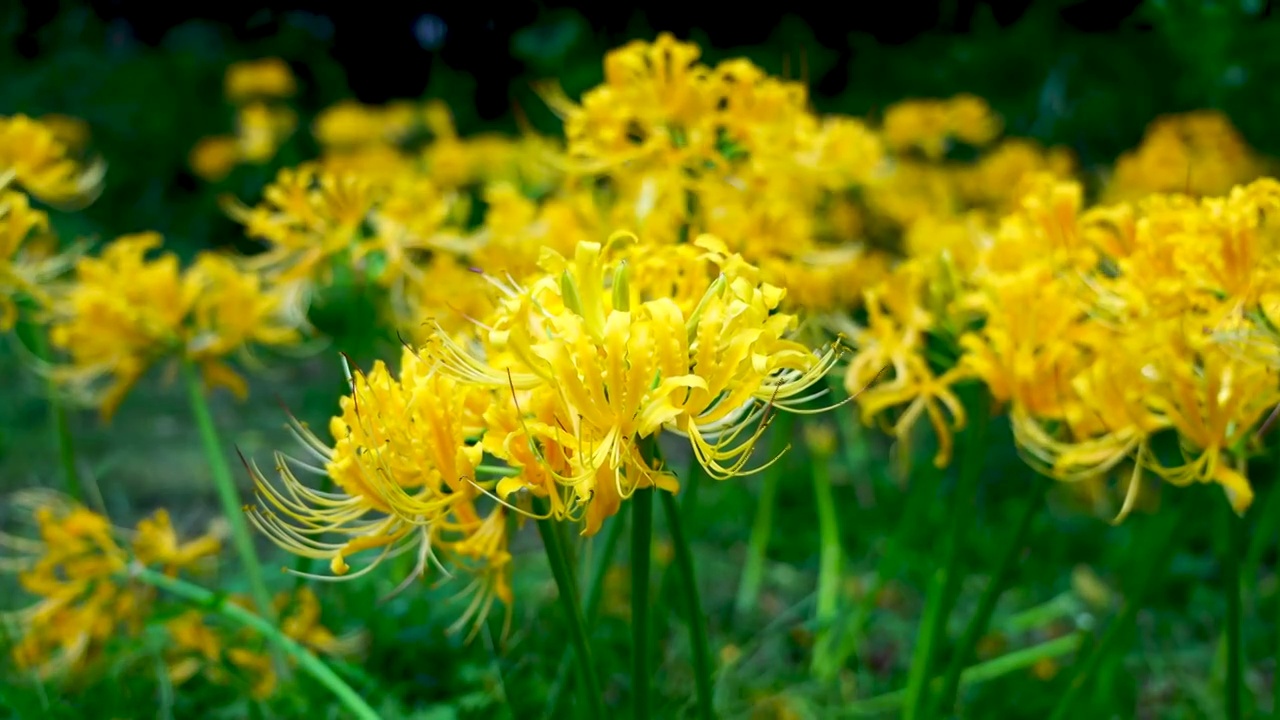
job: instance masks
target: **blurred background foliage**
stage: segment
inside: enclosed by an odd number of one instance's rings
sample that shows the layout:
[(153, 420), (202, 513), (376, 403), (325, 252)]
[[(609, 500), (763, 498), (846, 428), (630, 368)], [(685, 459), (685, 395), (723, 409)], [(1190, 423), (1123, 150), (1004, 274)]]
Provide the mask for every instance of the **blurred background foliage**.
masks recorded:
[(520, 114), (543, 132), (556, 132), (557, 122), (530, 87), (537, 79), (557, 78), (572, 97), (600, 81), (605, 50), (664, 29), (701, 44), (710, 60), (745, 54), (768, 71), (809, 80), (814, 105), (820, 111), (872, 116), (897, 99), (971, 92), (987, 99), (1005, 118), (1009, 133), (1074, 148), (1086, 168), (1101, 165), (1136, 145), (1146, 124), (1160, 114), (1208, 107), (1226, 111), (1252, 145), (1268, 155), (1280, 152), (1280, 142), (1268, 130), (1280, 99), (1268, 90), (1280, 67), (1280, 29), (1264, 0), (1222, 2), (1101, 0), (895, 2), (856, 6), (790, 3), (726, 17), (723, 10), (679, 4), (650, 4), (642, 11), (619, 5), (571, 7), (563, 3), (407, 3), (368, 11), (356, 2), (314, 9), (199, 2), (160, 6), (134, 1), (6, 3), (0, 10), (1, 113), (61, 113), (85, 119), (92, 131), (92, 148), (110, 162), (106, 194), (84, 213), (60, 219), (69, 234), (104, 237), (151, 227), (164, 233), (174, 246), (196, 248), (237, 242), (238, 229), (217, 210), (216, 197), (228, 191), (251, 199), (275, 168), (312, 155), (307, 132), (299, 132), (270, 167), (243, 169), (213, 188), (201, 183), (186, 168), (186, 155), (199, 138), (228, 130), (234, 114), (221, 95), (222, 71), (237, 60), (276, 55), (288, 61), (301, 81), (296, 105), (304, 122), (322, 107), (351, 96), (368, 103), (427, 96), (448, 101), (461, 132), (514, 131)]

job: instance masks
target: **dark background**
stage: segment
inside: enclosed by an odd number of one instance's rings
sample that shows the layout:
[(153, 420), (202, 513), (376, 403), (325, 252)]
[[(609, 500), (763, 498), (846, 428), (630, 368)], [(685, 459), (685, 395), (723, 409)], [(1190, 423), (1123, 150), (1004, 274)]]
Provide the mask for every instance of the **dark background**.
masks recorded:
[[(59, 220), (69, 233), (102, 237), (153, 227), (169, 236), (170, 245), (199, 247), (230, 242), (237, 229), (217, 211), (216, 195), (227, 191), (252, 199), (275, 168), (241, 170), (213, 190), (186, 171), (186, 154), (199, 138), (230, 131), (234, 112), (221, 98), (221, 76), (230, 62), (275, 55), (289, 61), (301, 83), (295, 103), (304, 124), (320, 108), (346, 97), (377, 104), (394, 98), (439, 97), (450, 103), (461, 131), (515, 130), (512, 108), (517, 107), (544, 132), (556, 133), (558, 124), (529, 87), (534, 81), (556, 76), (572, 97), (600, 81), (602, 53), (632, 38), (650, 38), (661, 29), (700, 43), (709, 62), (744, 53), (771, 72), (809, 81), (817, 110), (867, 116), (902, 98), (972, 92), (987, 98), (1005, 118), (1008, 132), (1072, 147), (1087, 170), (1102, 167), (1139, 142), (1145, 124), (1162, 113), (1213, 107), (1227, 112), (1251, 144), (1266, 153), (1280, 150), (1270, 126), (1280, 100), (1269, 80), (1280, 75), (1280, 26), (1263, 0), (1210, 3), (1189, 2), (970, 0), (838, 4), (790, 1), (736, 13), (721, 4), (651, 3), (640, 9), (611, 4), (511, 3), (342, 3), (284, 4), (267, 9), (243, 3), (196, 2), (161, 4), (140, 0), (0, 4), (1, 114), (58, 112), (86, 119), (93, 130), (93, 147), (111, 166), (103, 199), (78, 217)], [(297, 162), (315, 151), (302, 131), (280, 163)]]

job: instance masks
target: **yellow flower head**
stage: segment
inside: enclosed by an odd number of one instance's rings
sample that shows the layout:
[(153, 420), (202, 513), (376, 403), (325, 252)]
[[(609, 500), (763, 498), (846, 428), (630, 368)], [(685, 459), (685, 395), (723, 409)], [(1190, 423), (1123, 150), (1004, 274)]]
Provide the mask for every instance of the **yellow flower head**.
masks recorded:
[(1263, 172), (1262, 163), (1228, 119), (1218, 111), (1203, 110), (1184, 114), (1163, 116), (1150, 123), (1138, 148), (1121, 156), (1116, 162), (1113, 176), (1104, 194), (1109, 201), (1137, 199), (1151, 193), (1188, 193), (1196, 196), (1225, 194), (1235, 185), (1252, 181)]
[[(154, 600), (154, 593), (143, 587), (134, 586), (124, 577), (131, 553), (119, 536), (127, 534), (113, 528), (105, 517), (46, 492), (30, 492), (11, 497), (9, 503), (13, 509), (33, 519), (38, 532), (36, 539), (0, 534), (0, 545), (13, 554), (0, 560), (0, 569), (17, 573), (22, 590), (38, 600), (24, 609), (0, 614), (0, 620), (20, 633), (11, 651), (14, 662), (21, 668), (34, 670), (42, 678), (87, 669), (100, 655), (105, 644), (119, 635), (133, 636), (140, 632)], [(186, 544), (178, 542), (163, 510), (140, 522), (132, 546), (133, 557), (142, 564), (156, 563), (172, 574), (217, 551), (217, 541), (205, 537)]]
[[(426, 574), (429, 565), (466, 570), (483, 581), (478, 589), (485, 599), (468, 609), (460, 623), (480, 622), (496, 598), (510, 609), (504, 512), (500, 506), (484, 514), (477, 503), (493, 483), (480, 477), (482, 415), (493, 399), (489, 389), (462, 383), (432, 371), (411, 351), (405, 350), (398, 379), (379, 361), (370, 372), (352, 376), (352, 394), (342, 399), (342, 414), (331, 420), (332, 446), (324, 444), (308, 429), (296, 422), (291, 426), (307, 450), (308, 460), (296, 460), (277, 452), (276, 467), (282, 487), (271, 484), (255, 465), (250, 465), (258, 491), (259, 504), (250, 509), (250, 521), (283, 548), (300, 556), (328, 560), (334, 577), (357, 577), (368, 573), (389, 557), (413, 552), (418, 560), (407, 582)], [(329, 476), (338, 490), (327, 492), (311, 489), (293, 472), (295, 468)], [(349, 556), (376, 551), (376, 556), (362, 569), (350, 574)], [(325, 537), (332, 534), (342, 537), (336, 541)]]
[(313, 136), (324, 146), (330, 148), (345, 148), (380, 143), (388, 140), (383, 118), (378, 108), (362, 104), (353, 100), (346, 100), (327, 108), (317, 116), (312, 127)]
[(72, 253), (59, 253), (51, 251), (56, 239), (51, 233), (47, 213), (32, 207), (27, 195), (11, 190), (0, 190), (0, 332), (10, 330), (18, 319), (17, 300), (25, 296), (42, 306), (47, 306), (53, 301), (47, 284), (71, 266), (73, 259)]
[(776, 311), (784, 292), (759, 280), (758, 270), (726, 252), (718, 239), (699, 239), (704, 254), (702, 273), (721, 270), (695, 304), (683, 307), (660, 286), (644, 288), (633, 286), (628, 262), (597, 243), (579, 243), (571, 260), (545, 250), (542, 275), (525, 286), (500, 286), (505, 296), (487, 324), (485, 355), (438, 331), (423, 351), (435, 372), (507, 394), (521, 422), (505, 424), (520, 439), (508, 443), (486, 435), (486, 448), (514, 464), (523, 465), (530, 459), (509, 453), (531, 445), (536, 466), (530, 474), (500, 484), (500, 494), (527, 488), (544, 492), (548, 473), (563, 490), (552, 506), (569, 518), (586, 509), (587, 532), (593, 532), (607, 513), (637, 488), (652, 485), (675, 490), (674, 478), (648, 465), (639, 446), (665, 428), (688, 437), (698, 459), (715, 478), (745, 474), (751, 450), (764, 427), (761, 418), (776, 409), (801, 411), (809, 390), (835, 361), (835, 350), (818, 354), (787, 338), (796, 318)]
[(224, 80), (224, 92), (229, 101), (238, 105), (254, 99), (284, 99), (293, 96), (297, 90), (296, 81), (287, 63), (279, 58), (264, 58), (256, 60), (244, 61), (232, 65), (227, 69)]
[(53, 130), (40, 122), (22, 114), (9, 117), (0, 116), (0, 190), (14, 183), (26, 192), (44, 201), (61, 205), (83, 206), (95, 199), (101, 190), (101, 183), (106, 166), (98, 160), (86, 166), (69, 157), (68, 148)]
[(900, 152), (915, 148), (929, 158), (936, 159), (945, 154), (948, 142), (953, 138), (970, 145), (984, 146), (999, 136), (1003, 123), (982, 98), (968, 94), (959, 94), (948, 100), (924, 99), (905, 100), (890, 106), (884, 113), (883, 131), (886, 142), (894, 150)]
[[(221, 686), (233, 686), (247, 683), (249, 695), (257, 699), (266, 699), (276, 690), (278, 681), (275, 667), (263, 636), (242, 629), (238, 631), (224, 627), (198, 610), (190, 610), (164, 623), (170, 642), (166, 652), (169, 679), (176, 685), (186, 683), (198, 674), (205, 681)], [(333, 657), (348, 657), (361, 651), (368, 639), (362, 631), (339, 636), (322, 623), (320, 600), (309, 587), (301, 586), (295, 592), (278, 592), (273, 603), (282, 633), (312, 651)], [(232, 602), (252, 609), (252, 600), (243, 596), (232, 596)]]
[(240, 159), (247, 163), (261, 164), (270, 160), (275, 154), (281, 144), (296, 128), (297, 118), (293, 111), (288, 108), (260, 102), (253, 102), (239, 108), (237, 112), (236, 125), (237, 152)]
[(226, 177), (240, 160), (239, 140), (233, 136), (214, 136), (201, 139), (191, 151), (188, 162), (193, 172), (204, 180), (214, 182)]
[[(163, 242), (157, 232), (122, 236), (108, 245), (99, 258), (85, 257), (76, 262), (74, 281), (52, 308), (51, 344), (69, 355), (70, 366), (55, 368), (54, 376), (99, 403), (104, 418), (109, 418), (130, 388), (154, 362), (165, 357), (181, 358), (199, 365), (210, 385), (222, 385), (243, 396), (244, 382), (224, 362), (232, 354), (246, 350), (250, 344), (281, 345), (297, 341), (297, 332), (281, 320), (283, 301), (262, 287), (259, 279), (236, 268), (228, 258), (203, 253), (184, 273), (176, 256), (167, 252), (153, 258), (147, 256)], [(111, 381), (101, 393), (97, 387), (104, 378)]]

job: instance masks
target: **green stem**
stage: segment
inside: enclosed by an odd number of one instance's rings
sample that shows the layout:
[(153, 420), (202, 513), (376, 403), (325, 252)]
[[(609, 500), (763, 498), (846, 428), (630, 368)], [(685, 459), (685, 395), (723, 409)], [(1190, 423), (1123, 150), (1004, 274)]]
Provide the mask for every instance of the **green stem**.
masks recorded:
[[(1223, 560), (1223, 568), (1227, 599), (1226, 626), (1227, 673), (1225, 691), (1225, 707), (1228, 720), (1239, 720), (1242, 716), (1242, 702), (1244, 691), (1242, 671), (1242, 607), (1240, 554), (1243, 550), (1243, 522), (1235, 512), (1224, 494), (1222, 503), (1226, 514), (1227, 547)], [(1248, 470), (1242, 467), (1242, 474)]]
[(837, 637), (835, 624), (838, 613), (839, 583), (841, 574), (842, 556), (839, 527), (830, 474), (830, 458), (827, 453), (814, 450), (812, 475), (818, 519), (819, 539), (819, 568), (815, 617), (817, 629), (811, 668), (819, 678), (831, 678), (838, 669), (839, 663), (836, 657)]
[(1150, 547), (1157, 554), (1153, 560), (1144, 564), (1119, 613), (1096, 644), (1091, 649), (1071, 680), (1066, 691), (1061, 697), (1049, 720), (1063, 720), (1076, 717), (1074, 710), (1084, 691), (1102, 664), (1116, 648), (1124, 636), (1135, 622), (1144, 600), (1157, 574), (1157, 569), (1167, 563), (1173, 550), (1172, 542), (1180, 521), (1181, 512), (1169, 512), (1166, 517), (1152, 519), (1158, 525), (1152, 532), (1153, 541)]
[[(755, 609), (763, 581), (765, 560), (773, 523), (773, 515), (779, 483), (786, 469), (785, 461), (778, 460), (763, 473), (762, 484), (736, 599), (734, 614), (739, 619), (745, 618)], [(782, 412), (774, 422), (773, 435), (769, 450), (769, 458), (777, 458), (789, 449), (794, 421), (793, 414)]]
[(591, 651), (586, 624), (575, 588), (577, 583), (572, 579), (573, 568), (568, 564), (560, 535), (552, 523), (560, 522), (552, 519), (543, 519), (536, 522), (559, 593), (560, 602), (565, 614), (577, 660), (578, 677), (581, 688), (586, 695), (591, 717), (606, 717), (605, 706)]
[(878, 597), (890, 578), (902, 567), (908, 536), (926, 520), (941, 481), (941, 472), (929, 462), (926, 472), (915, 478), (907, 495), (906, 504), (896, 522), (893, 532), (884, 544), (884, 551), (876, 565), (875, 576), (869, 587), (861, 595), (847, 624), (840, 653), (840, 663), (846, 658), (857, 655), (862, 634), (871, 615)]
[(698, 491), (706, 474), (695, 453), (691, 453), (687, 469), (681, 480), (680, 496), (681, 510), (687, 520), (692, 520), (691, 514), (695, 513)]
[[(603, 540), (603, 545), (594, 556), (587, 589), (583, 599), (586, 626), (588, 630), (593, 628), (598, 617), (604, 580), (616, 551), (624, 524), (623, 517), (619, 515), (607, 520)], [(548, 719), (558, 716), (565, 692), (568, 686), (573, 657), (570, 650), (566, 649), (562, 657), (544, 709), (543, 717)]]
[(225, 597), (193, 584), (143, 567), (136, 567), (131, 569), (128, 577), (145, 583), (209, 610), (260, 633), (282, 653), (296, 662), (298, 666), (332, 693), (354, 716), (363, 720), (378, 720), (379, 714), (371, 707), (321, 659), (291, 638), (280, 632), (268, 619), (227, 601)]
[(649, 654), (650, 646), (650, 576), (653, 512), (653, 488), (643, 488), (635, 491), (630, 501), (632, 508), (631, 543), (631, 581), (633, 717), (637, 720), (649, 720), (651, 707), (651, 694), (650, 674), (652, 670)]
[(972, 407), (969, 430), (964, 443), (957, 485), (951, 500), (950, 526), (945, 541), (941, 565), (933, 577), (927, 596), (925, 613), (913, 653), (907, 688), (907, 705), (904, 711), (904, 720), (914, 720), (923, 716), (926, 710), (925, 702), (928, 695), (928, 680), (931, 676), (937, 641), (945, 632), (946, 621), (958, 591), (960, 581), (959, 552), (971, 516), (986, 453), (985, 440), (988, 412), (985, 387)]
[(937, 716), (945, 709), (953, 705), (959, 688), (961, 675), (978, 642), (986, 632), (998, 601), (1022, 552), (1037, 512), (1042, 506), (1045, 493), (1050, 483), (1044, 478), (1036, 477), (1032, 480), (1034, 488), (1025, 503), (1022, 513), (993, 574), (984, 590), (974, 614), (956, 645), (948, 664), (932, 715)]
[[(1277, 584), (1277, 613), (1276, 620), (1277, 634), (1275, 656), (1277, 672), (1280, 673), (1280, 583)], [(1273, 681), (1273, 716), (1280, 720), (1280, 677)], [(1278, 549), (1278, 557), (1275, 569), (1273, 573), (1279, 581), (1280, 579), (1280, 549)], [(1272, 493), (1280, 493), (1280, 484), (1277, 484)]]
[(690, 545), (682, 524), (681, 509), (674, 495), (668, 492), (659, 492), (674, 547), (676, 564), (685, 593), (689, 623), (689, 634), (693, 658), (698, 716), (703, 720), (712, 720), (715, 716), (713, 706), (712, 665), (707, 635), (706, 619), (703, 613), (696, 577), (695, 565)]
[[(888, 484), (889, 478), (881, 464), (873, 461), (867, 439), (867, 432), (860, 424), (855, 406), (839, 408), (833, 413), (841, 440), (840, 445), (845, 462), (854, 477), (865, 477), (872, 486)], [(843, 379), (836, 375), (828, 376), (829, 384), (834, 394), (848, 396), (843, 386)]]
[(182, 367), (191, 405), (218, 497), (229, 525), (233, 544), (240, 558), (249, 586), (250, 594), (261, 616), (270, 619), (275, 617), (271, 597), (268, 592), (249, 528), (245, 519), (238, 491), (223, 452), (223, 448), (204, 394), (204, 390), (198, 369), (189, 363), (184, 362)]
[[(51, 418), (51, 429), (57, 445), (59, 462), (65, 490), (76, 502), (84, 504), (87, 499), (76, 465), (74, 443), (66, 408), (62, 400), (56, 380), (49, 376), (46, 380), (46, 389)], [(27, 324), (29, 346), (33, 354), (41, 361), (51, 361), (52, 357), (47, 341), (40, 327)]]
[[(684, 525), (683, 530), (689, 535), (696, 535), (700, 518), (696, 511), (696, 495), (706, 474), (695, 456), (692, 452), (685, 474), (679, 476), (679, 503)], [(658, 582), (658, 592), (656, 596), (660, 599), (656, 606), (652, 624), (655, 637), (666, 639), (669, 635), (668, 626), (671, 614), (667, 599), (671, 597), (677, 581), (677, 568), (671, 562), (665, 564)]]
[[(1078, 633), (1057, 638), (1035, 646), (1015, 651), (970, 667), (961, 674), (960, 685), (964, 687), (990, 681), (1011, 673), (1030, 667), (1043, 660), (1058, 658), (1076, 651), (1083, 641)], [(902, 707), (907, 698), (907, 690), (898, 690), (889, 693), (848, 704), (836, 717), (878, 717)], [(932, 684), (940, 687), (941, 679), (935, 678)]]
[[(1277, 536), (1277, 532), (1280, 528), (1280, 483), (1273, 483), (1271, 490), (1256, 512), (1257, 522), (1250, 535), (1249, 545), (1242, 568), (1242, 578), (1249, 583), (1256, 583), (1261, 574), (1262, 560), (1270, 545)], [(1280, 456), (1276, 456), (1276, 469), (1280, 471)], [(1280, 689), (1280, 682), (1276, 685)]]

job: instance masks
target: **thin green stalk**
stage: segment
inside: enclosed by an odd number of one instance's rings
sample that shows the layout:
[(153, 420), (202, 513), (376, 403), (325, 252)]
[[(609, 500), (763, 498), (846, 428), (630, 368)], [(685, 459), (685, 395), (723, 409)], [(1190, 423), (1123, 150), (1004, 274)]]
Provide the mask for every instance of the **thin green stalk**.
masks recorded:
[(712, 664), (707, 635), (706, 620), (702, 608), (691, 547), (684, 531), (680, 507), (674, 495), (668, 492), (659, 492), (674, 547), (675, 561), (685, 593), (689, 623), (689, 634), (693, 658), (698, 716), (703, 720), (713, 720), (715, 716), (713, 705)]
[[(1242, 606), (1240, 554), (1243, 550), (1243, 524), (1241, 518), (1237, 515), (1224, 494), (1223, 501), (1226, 517), (1227, 546), (1223, 560), (1223, 568), (1227, 599), (1226, 626), (1227, 673), (1225, 689), (1225, 707), (1228, 720), (1240, 720), (1242, 716), (1242, 704), (1244, 689), (1242, 670)], [(1242, 474), (1248, 471), (1242, 467)]]
[(884, 543), (884, 551), (877, 563), (874, 579), (858, 600), (846, 628), (840, 650), (840, 662), (849, 657), (857, 655), (859, 642), (881, 591), (891, 577), (897, 573), (903, 562), (902, 557), (907, 538), (928, 515), (941, 480), (941, 473), (932, 463), (928, 463), (922, 476), (915, 478), (907, 496), (906, 504), (895, 525), (894, 531)]
[(947, 566), (936, 568), (930, 579), (927, 590), (923, 615), (913, 651), (906, 690), (906, 706), (902, 717), (908, 720), (913, 720), (923, 714), (931, 663), (937, 636), (941, 633), (945, 620), (945, 614), (942, 610), (944, 593), (947, 582)]
[[(1035, 646), (1014, 651), (970, 667), (961, 673), (960, 686), (965, 687), (990, 681), (1014, 672), (1030, 667), (1043, 660), (1057, 658), (1070, 654), (1080, 648), (1082, 639), (1079, 633), (1060, 637)], [(889, 693), (848, 704), (835, 717), (879, 717), (898, 709), (907, 701), (907, 690), (898, 690)], [(941, 688), (941, 678), (935, 678), (931, 685)]]
[[(850, 473), (855, 477), (866, 477), (872, 486), (885, 484), (890, 480), (881, 463), (874, 462), (867, 441), (867, 433), (859, 423), (855, 406), (838, 408), (833, 414), (841, 440), (840, 447)], [(829, 386), (836, 395), (848, 395), (843, 386), (843, 380), (837, 375), (830, 375), (828, 379)]]
[(228, 601), (226, 597), (180, 579), (141, 567), (130, 569), (129, 577), (169, 593), (260, 633), (282, 653), (293, 660), (303, 670), (327, 689), (359, 720), (379, 720), (379, 714), (329, 667), (325, 662), (292, 639), (282, 633), (267, 619)]
[(632, 507), (631, 542), (631, 584), (633, 717), (637, 720), (649, 720), (651, 708), (650, 615), (650, 574), (653, 518), (653, 488), (635, 490), (630, 501)]
[(992, 576), (986, 586), (975, 611), (955, 647), (948, 664), (932, 715), (937, 716), (954, 704), (959, 687), (961, 675), (978, 642), (986, 632), (998, 601), (1022, 552), (1034, 520), (1042, 505), (1049, 481), (1043, 478), (1033, 478), (1034, 488), (1025, 502), (1023, 511)]
[(695, 453), (691, 453), (686, 472), (681, 478), (680, 496), (681, 510), (687, 521), (692, 520), (691, 515), (695, 510), (696, 506), (698, 491), (706, 475), (705, 471)]
[[(1260, 577), (1263, 558), (1270, 546), (1275, 540), (1280, 529), (1280, 483), (1273, 482), (1270, 490), (1256, 512), (1257, 522), (1252, 531), (1242, 567), (1242, 579), (1253, 586)], [(1280, 453), (1276, 455), (1276, 469), (1280, 471)], [(1280, 451), (1280, 444), (1276, 447)]]
[(553, 524), (559, 521), (551, 519), (537, 520), (537, 525), (559, 593), (560, 602), (565, 614), (577, 660), (578, 680), (587, 702), (591, 717), (606, 717), (605, 706), (591, 651), (586, 624), (575, 588), (577, 583), (572, 579), (573, 568), (568, 564), (560, 536)]
[[(761, 488), (735, 604), (735, 617), (743, 618), (750, 614), (756, 606), (763, 581), (765, 560), (773, 524), (773, 515), (779, 483), (786, 470), (786, 463), (780, 460), (764, 471)], [(782, 412), (774, 422), (772, 440), (769, 450), (769, 458), (776, 458), (787, 451), (791, 440), (794, 417), (791, 413)]]
[(819, 567), (815, 619), (817, 628), (811, 665), (812, 670), (819, 678), (831, 678), (839, 668), (836, 652), (838, 636), (836, 630), (842, 559), (839, 527), (830, 473), (830, 454), (822, 450), (818, 443), (813, 443), (813, 461), (811, 469), (818, 520), (819, 538)]
[[(700, 518), (696, 512), (696, 495), (705, 476), (705, 472), (695, 455), (691, 454), (685, 473), (679, 476), (679, 501), (685, 533), (696, 536)], [(668, 626), (671, 614), (667, 599), (671, 597), (677, 580), (677, 568), (670, 562), (664, 565), (659, 579), (657, 597), (661, 599), (656, 606), (652, 625), (655, 638), (668, 638)]]
[(905, 720), (915, 720), (925, 714), (928, 685), (938, 641), (945, 633), (946, 622), (959, 587), (960, 579), (959, 552), (971, 515), (986, 453), (985, 438), (988, 419), (987, 397), (983, 388), (971, 411), (970, 428), (966, 435), (956, 488), (951, 499), (950, 527), (946, 536), (941, 565), (935, 573), (929, 587), (925, 612), (914, 649), (908, 678), (907, 703), (904, 713)]
[(244, 515), (243, 508), (236, 485), (223, 453), (223, 447), (206, 400), (199, 372), (193, 365), (184, 362), (182, 367), (191, 405), (219, 500), (229, 525), (233, 544), (240, 558), (249, 586), (250, 594), (261, 616), (273, 620), (275, 615), (272, 603), (255, 549), (254, 542)]
[(1182, 514), (1176, 511), (1152, 520), (1158, 526), (1151, 530), (1153, 541), (1150, 547), (1158, 554), (1151, 562), (1145, 563), (1119, 613), (1087, 655), (1085, 659), (1073, 676), (1066, 691), (1061, 697), (1049, 720), (1065, 720), (1076, 717), (1074, 711), (1084, 692), (1101, 665), (1117, 648), (1121, 640), (1134, 624), (1138, 613), (1157, 575), (1157, 570), (1167, 563), (1173, 551), (1172, 542)]
[[(586, 626), (588, 630), (593, 628), (598, 616), (604, 579), (611, 564), (625, 523), (621, 514), (607, 520), (603, 538), (603, 544), (594, 555), (586, 592), (583, 599)], [(569, 674), (572, 668), (573, 657), (571, 649), (566, 649), (562, 657), (544, 709), (543, 717), (548, 719), (558, 716), (566, 689), (569, 687)]]
[[(65, 491), (77, 502), (83, 504), (87, 500), (76, 464), (74, 443), (66, 408), (62, 400), (57, 383), (53, 377), (47, 377), (46, 382), (46, 390), (51, 416), (51, 430), (57, 446), (60, 467)], [(41, 361), (51, 361), (51, 355), (46, 338), (39, 326), (27, 325), (29, 337), (27, 341), (32, 353)]]

